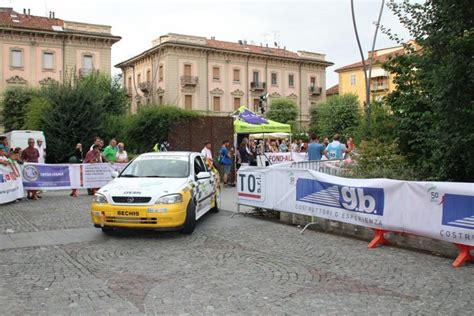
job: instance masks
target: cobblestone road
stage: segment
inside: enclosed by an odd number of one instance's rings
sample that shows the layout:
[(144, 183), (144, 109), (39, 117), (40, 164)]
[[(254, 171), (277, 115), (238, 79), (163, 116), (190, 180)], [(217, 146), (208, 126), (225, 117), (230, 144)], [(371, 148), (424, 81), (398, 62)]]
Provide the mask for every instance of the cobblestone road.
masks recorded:
[(410, 313), (472, 315), (474, 311), (474, 264), (455, 270), (450, 265), (453, 260), (391, 247), (368, 250), (366, 242), (312, 231), (300, 235), (295, 227), (249, 217), (230, 217), (231, 213), (210, 214), (202, 219), (193, 235), (185, 236), (175, 233), (137, 232), (124, 232), (104, 237), (98, 230), (91, 228), (89, 214), (90, 197), (84, 196), (74, 199), (63, 193), (47, 193), (41, 201), (16, 203), (0, 206), (0, 314), (220, 314), (290, 314), (294, 315), (323, 314), (405, 314)]

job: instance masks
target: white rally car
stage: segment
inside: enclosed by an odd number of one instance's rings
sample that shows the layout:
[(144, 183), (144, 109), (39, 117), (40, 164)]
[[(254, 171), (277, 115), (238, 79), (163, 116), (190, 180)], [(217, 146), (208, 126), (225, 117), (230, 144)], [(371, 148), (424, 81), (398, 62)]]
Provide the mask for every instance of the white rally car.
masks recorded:
[(209, 211), (218, 211), (220, 204), (220, 192), (219, 175), (215, 169), (211, 170), (200, 153), (188, 152), (158, 152), (142, 154), (127, 165), (119, 175), (95, 194), (91, 210), (92, 221), (95, 227), (101, 228), (105, 232), (111, 231), (114, 227), (131, 228), (176, 229), (188, 234), (193, 232), (198, 219)]

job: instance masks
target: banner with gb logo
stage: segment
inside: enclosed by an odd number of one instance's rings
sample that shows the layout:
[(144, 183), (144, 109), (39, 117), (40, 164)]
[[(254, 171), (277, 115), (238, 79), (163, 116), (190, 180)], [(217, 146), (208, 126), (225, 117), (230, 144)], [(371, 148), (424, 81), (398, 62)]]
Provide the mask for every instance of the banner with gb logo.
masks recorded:
[[(382, 230), (404, 232), (465, 245), (474, 245), (474, 183), (422, 182), (403, 181), (384, 179), (354, 179), (338, 177), (306, 169), (273, 167), (262, 168), (248, 167), (239, 172), (240, 180), (238, 190), (238, 203), (280, 211), (323, 218)], [(249, 188), (256, 192), (249, 192)]]

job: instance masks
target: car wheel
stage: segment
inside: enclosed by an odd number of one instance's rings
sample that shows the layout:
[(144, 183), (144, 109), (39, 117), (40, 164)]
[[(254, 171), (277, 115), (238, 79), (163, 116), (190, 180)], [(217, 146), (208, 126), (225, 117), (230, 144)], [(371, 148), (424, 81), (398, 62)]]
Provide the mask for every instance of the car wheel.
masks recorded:
[(195, 211), (196, 207), (194, 201), (191, 200), (188, 205), (187, 209), (185, 222), (183, 227), (181, 231), (184, 234), (192, 234), (195, 228), (196, 224), (196, 215)]
[(104, 234), (111, 235), (114, 231), (114, 229), (110, 227), (102, 227), (101, 229)]
[(216, 213), (218, 213), (220, 209), (221, 203), (220, 190), (217, 190), (216, 194), (215, 195), (215, 204), (214, 206), (211, 210), (211, 212)]

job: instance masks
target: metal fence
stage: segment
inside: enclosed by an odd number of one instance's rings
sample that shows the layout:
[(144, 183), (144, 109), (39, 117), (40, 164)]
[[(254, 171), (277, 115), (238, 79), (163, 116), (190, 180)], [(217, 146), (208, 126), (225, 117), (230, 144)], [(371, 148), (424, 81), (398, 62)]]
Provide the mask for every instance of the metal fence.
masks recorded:
[(319, 160), (315, 161), (307, 161), (295, 162), (291, 163), (290, 168), (307, 169), (316, 171), (328, 174), (337, 176), (341, 174), (343, 164), (343, 160)]

